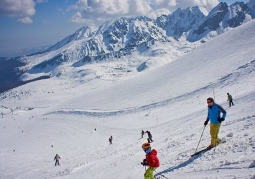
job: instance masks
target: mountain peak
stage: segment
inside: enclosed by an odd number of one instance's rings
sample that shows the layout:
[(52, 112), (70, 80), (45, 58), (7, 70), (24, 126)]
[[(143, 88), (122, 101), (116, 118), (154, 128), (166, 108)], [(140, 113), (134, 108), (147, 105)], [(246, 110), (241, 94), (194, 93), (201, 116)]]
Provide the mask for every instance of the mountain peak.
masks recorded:
[(203, 38), (211, 38), (215, 36), (223, 33), (228, 27), (233, 28), (238, 26), (245, 22), (246, 22), (252, 19), (251, 13), (251, 9), (245, 4), (242, 2), (236, 2), (229, 6), (224, 2), (220, 2), (216, 7), (212, 9), (206, 17), (195, 27), (190, 31), (188, 36), (187, 39), (191, 42), (193, 42), (199, 40)]
[(98, 26), (93, 25), (92, 26), (82, 27), (76, 31), (76, 32), (71, 35), (68, 36), (54, 45), (47, 49), (46, 52), (53, 51), (59, 49), (69, 43), (73, 41), (75, 41), (89, 38), (95, 35), (98, 28), (96, 27)]
[(247, 4), (250, 9), (252, 18), (255, 18), (255, 0), (250, 0)]
[[(167, 16), (166, 15), (166, 20), (163, 22), (166, 24), (162, 24), (162, 18), (164, 18), (164, 16), (161, 16), (161, 21), (160, 19), (161, 24), (159, 24), (165, 31), (166, 29), (166, 34), (175, 38), (180, 38), (184, 32), (188, 32), (192, 27), (195, 24), (199, 23), (205, 16), (199, 7), (195, 6), (197, 7), (187, 8), (183, 10), (180, 8), (179, 8), (171, 14)], [(157, 22), (159, 22), (159, 19), (157, 19)]]
[[(69, 63), (69, 65), (77, 67), (93, 61), (111, 60), (134, 54), (144, 54), (148, 52), (148, 54), (161, 54), (168, 53), (165, 48), (155, 50), (155, 52), (149, 52), (149, 49), (157, 48), (155, 44), (164, 43), (168, 43), (174, 46), (177, 44), (179, 45), (184, 41), (186, 43), (195, 42), (201, 40), (205, 41), (226, 31), (231, 28), (236, 27), (250, 20), (252, 9), (255, 0), (253, 0), (246, 4), (237, 2), (229, 6), (223, 2), (220, 3), (208, 13), (207, 8), (195, 6), (184, 9), (179, 8), (171, 14), (167, 15), (162, 15), (155, 20), (145, 16), (140, 16), (132, 18), (124, 17), (108, 21), (98, 27), (96, 26), (90, 26), (82, 27), (75, 32), (48, 49), (37, 56), (24, 57), (22, 60), (31, 62), (26, 69), (29, 72), (38, 73), (52, 70), (65, 63)], [(184, 53), (183, 50), (177, 49), (178, 50)]]

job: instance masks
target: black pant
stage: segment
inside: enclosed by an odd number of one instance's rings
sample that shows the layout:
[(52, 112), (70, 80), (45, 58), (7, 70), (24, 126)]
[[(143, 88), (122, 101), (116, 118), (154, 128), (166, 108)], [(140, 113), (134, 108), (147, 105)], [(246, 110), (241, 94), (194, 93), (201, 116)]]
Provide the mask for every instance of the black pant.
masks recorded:
[(56, 160), (55, 165), (56, 167), (56, 165), (60, 165), (59, 162), (59, 160)]
[(148, 143), (149, 143), (153, 142), (152, 138), (148, 138), (147, 141), (148, 139)]
[(230, 108), (232, 104), (233, 107), (234, 104), (232, 100), (229, 100), (229, 106)]

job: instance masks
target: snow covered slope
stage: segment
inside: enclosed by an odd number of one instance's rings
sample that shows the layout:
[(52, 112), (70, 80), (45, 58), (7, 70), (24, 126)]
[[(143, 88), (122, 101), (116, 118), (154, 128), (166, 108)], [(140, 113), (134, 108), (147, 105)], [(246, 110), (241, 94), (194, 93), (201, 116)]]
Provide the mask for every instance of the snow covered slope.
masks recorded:
[[(115, 81), (113, 77), (100, 76), (99, 72), (102, 64), (90, 64), (90, 67), (82, 66), (73, 69), (63, 68), (63, 75), (46, 80), (41, 80), (18, 87), (1, 95), (1, 103), (0, 134), (1, 138), (0, 149), (0, 178), (14, 178), (25, 179), (30, 178), (43, 179), (48, 178), (71, 179), (89, 178), (98, 179), (132, 179), (143, 178), (144, 167), (139, 164), (145, 156), (140, 146), (147, 138), (140, 138), (140, 133), (142, 129), (151, 131), (154, 141), (151, 146), (157, 150), (161, 165), (156, 171), (156, 176), (162, 179), (163, 175), (169, 178), (190, 178), (194, 179), (215, 178), (231, 179), (235, 178), (250, 179), (255, 175), (255, 170), (250, 165), (255, 159), (255, 122), (255, 114), (254, 110), (255, 100), (255, 53), (254, 49), (255, 37), (255, 21), (252, 20), (210, 41), (180, 58), (155, 70), (149, 71), (138, 76), (130, 76), (122, 71), (122, 65), (114, 65), (114, 61), (110, 64), (105, 63), (110, 73), (113, 68), (118, 69), (123, 77), (123, 81)], [(204, 127), (203, 123), (207, 114), (206, 97), (213, 96), (217, 102), (227, 109), (227, 117), (221, 128), (220, 137), (226, 138), (227, 142), (202, 155), (193, 158), (189, 157), (195, 150)], [(210, 142), (209, 130), (207, 126), (198, 148), (206, 147)], [(228, 108), (226, 93), (228, 92), (233, 95), (235, 106)], [(57, 152), (61, 157), (60, 166), (55, 167), (53, 159)], [(109, 145), (108, 138), (113, 135), (113, 144)], [(91, 68), (98, 73), (90, 73)]]
[[(249, 37), (254, 36), (254, 32), (251, 32), (252, 27), (243, 26), (244, 29), (239, 34), (234, 30), (223, 36), (214, 39), (177, 60), (151, 72), (139, 76), (117, 84), (108, 88), (102, 88), (83, 94), (81, 94), (72, 100), (79, 103), (75, 106), (80, 108), (105, 109), (128, 108), (148, 104), (160, 101), (164, 99), (180, 97), (184, 95), (188, 92), (193, 92), (200, 89), (214, 87), (214, 88), (222, 86), (225, 81), (234, 78), (233, 75), (238, 76), (234, 79), (237, 80), (243, 76), (235, 74), (245, 71), (245, 68), (240, 68), (244, 65), (250, 66), (254, 57), (254, 48), (253, 44), (255, 39)], [(69, 106), (70, 100), (68, 102), (65, 107)], [(215, 67), (214, 71), (210, 70)], [(232, 46), (227, 46), (228, 43)], [(227, 86), (225, 90), (228, 91)]]

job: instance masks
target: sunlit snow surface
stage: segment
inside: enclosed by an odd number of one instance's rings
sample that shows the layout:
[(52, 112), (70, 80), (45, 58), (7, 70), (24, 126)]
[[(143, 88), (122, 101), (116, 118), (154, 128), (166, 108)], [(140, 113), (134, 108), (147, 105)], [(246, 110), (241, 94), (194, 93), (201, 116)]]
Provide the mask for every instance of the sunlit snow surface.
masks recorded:
[[(146, 70), (129, 75), (120, 62), (105, 62), (86, 65), (72, 69), (64, 67), (49, 79), (26, 84), (2, 94), (0, 111), (3, 115), (0, 119), (0, 178), (7, 179), (43, 179), (47, 178), (72, 179), (136, 179), (143, 178), (144, 167), (140, 164), (145, 155), (141, 148), (142, 143), (146, 141), (146, 137), (141, 139), (141, 130), (150, 130), (153, 136), (152, 147), (157, 150), (161, 165), (155, 172), (157, 177), (164, 178), (160, 174), (170, 178), (182, 178), (203, 179), (208, 178), (231, 179), (235, 178), (250, 179), (255, 175), (255, 168), (249, 168), (255, 159), (255, 113), (254, 109), (255, 103), (255, 21), (253, 20), (207, 42), (189, 53), (153, 70)], [(206, 97), (214, 97), (217, 103), (223, 106), (227, 111), (227, 117), (220, 130), (220, 137), (224, 137), (227, 142), (204, 154), (191, 158), (190, 156), (195, 150), (203, 130), (203, 123), (206, 118), (207, 112)], [(207, 125), (198, 149), (208, 146), (210, 142), (209, 129)], [(233, 96), (235, 106), (228, 108), (226, 92)], [(53, 159), (57, 152), (61, 157), (60, 166), (55, 167)], [(113, 135), (113, 144), (109, 145), (108, 138)], [(105, 73), (105, 69), (109, 69), (109, 73)], [(161, 58), (167, 58), (164, 53)], [(151, 63), (152, 66), (159, 63)]]

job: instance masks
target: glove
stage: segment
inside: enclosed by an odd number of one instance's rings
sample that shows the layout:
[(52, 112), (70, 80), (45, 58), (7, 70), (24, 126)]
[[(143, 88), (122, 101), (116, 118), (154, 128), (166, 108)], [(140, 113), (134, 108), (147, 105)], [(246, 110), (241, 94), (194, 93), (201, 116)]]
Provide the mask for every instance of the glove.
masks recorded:
[(143, 162), (140, 163), (144, 166), (148, 166), (148, 163), (146, 159), (144, 159)]
[(219, 118), (218, 120), (220, 123), (226, 119), (224, 118)]
[(205, 126), (208, 124), (209, 120), (207, 119), (204, 123)]

